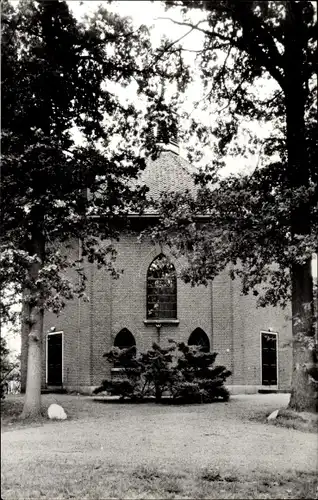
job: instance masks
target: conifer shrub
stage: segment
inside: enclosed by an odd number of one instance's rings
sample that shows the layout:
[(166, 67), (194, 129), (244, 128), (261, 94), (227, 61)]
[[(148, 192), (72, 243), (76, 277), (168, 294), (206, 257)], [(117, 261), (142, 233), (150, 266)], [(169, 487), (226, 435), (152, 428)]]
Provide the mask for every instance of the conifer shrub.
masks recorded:
[(203, 352), (199, 347), (189, 346), (182, 342), (177, 344), (177, 348), (178, 354), (175, 372), (176, 372), (175, 382), (171, 390), (174, 399), (186, 402), (211, 402), (217, 399), (229, 400), (229, 393), (225, 386), (225, 381), (232, 373), (221, 365), (215, 366), (215, 361), (218, 353)]
[(142, 383), (144, 377), (142, 375), (142, 367), (138, 358), (135, 346), (131, 346), (133, 347), (121, 349), (115, 346), (110, 352), (104, 354), (104, 356), (114, 367), (118, 369), (118, 373), (110, 379), (103, 380), (102, 385), (93, 392), (97, 393), (104, 391), (108, 392), (111, 395), (120, 395), (122, 399), (143, 400), (147, 393), (147, 385)]
[(151, 349), (144, 353), (138, 353), (135, 347), (124, 349), (114, 348), (103, 356), (118, 369), (117, 376), (104, 380), (101, 386), (94, 390), (95, 394), (106, 391), (108, 394), (120, 396), (122, 400), (142, 401), (149, 397), (154, 397), (157, 403), (162, 401), (163, 396), (167, 396), (171, 402), (182, 404), (199, 403), (208, 403), (220, 399), (225, 401), (229, 400), (229, 393), (225, 385), (226, 378), (232, 373), (223, 366), (215, 365), (216, 353), (203, 352), (199, 347), (189, 346), (182, 342), (171, 341), (169, 347), (162, 347), (154, 343)]

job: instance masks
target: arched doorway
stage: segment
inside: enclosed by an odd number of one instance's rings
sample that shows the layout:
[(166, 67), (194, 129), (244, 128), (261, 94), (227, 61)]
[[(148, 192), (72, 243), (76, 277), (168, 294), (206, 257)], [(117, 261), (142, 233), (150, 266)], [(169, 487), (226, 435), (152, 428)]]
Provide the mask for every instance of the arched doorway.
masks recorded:
[(129, 348), (137, 345), (134, 337), (132, 333), (126, 328), (123, 328), (116, 336), (114, 342), (114, 346), (123, 349)]
[[(114, 347), (116, 347), (120, 349), (131, 349), (123, 356), (130, 358), (131, 356), (135, 356), (136, 352), (136, 343), (135, 339), (133, 335), (127, 328), (123, 328), (116, 336), (114, 342)], [(122, 363), (118, 360), (114, 362), (114, 368), (118, 369), (122, 368)]]
[(204, 331), (200, 328), (196, 328), (191, 334), (188, 340), (188, 345), (196, 346), (202, 350), (204, 352), (209, 352), (210, 350), (210, 342), (208, 337)]

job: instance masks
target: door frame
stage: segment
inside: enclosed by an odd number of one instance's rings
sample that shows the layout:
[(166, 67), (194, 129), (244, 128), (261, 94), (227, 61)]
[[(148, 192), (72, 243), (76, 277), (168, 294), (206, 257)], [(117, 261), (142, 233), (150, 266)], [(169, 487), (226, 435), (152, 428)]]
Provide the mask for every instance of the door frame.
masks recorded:
[[(271, 388), (278, 388), (279, 382), (279, 370), (278, 361), (279, 363), (278, 356), (278, 338), (279, 340), (278, 332), (266, 330), (261, 330), (260, 333), (260, 377), (261, 385), (262, 387)], [(276, 384), (270, 385), (263, 385), (263, 365), (262, 360), (263, 362), (262, 343), (262, 334), (266, 334), (275, 335), (276, 337)]]
[(46, 376), (45, 381), (46, 379), (46, 384), (48, 384), (48, 339), (50, 335), (62, 334), (62, 386), (64, 382), (64, 331), (57, 331), (55, 332), (48, 332), (46, 335)]

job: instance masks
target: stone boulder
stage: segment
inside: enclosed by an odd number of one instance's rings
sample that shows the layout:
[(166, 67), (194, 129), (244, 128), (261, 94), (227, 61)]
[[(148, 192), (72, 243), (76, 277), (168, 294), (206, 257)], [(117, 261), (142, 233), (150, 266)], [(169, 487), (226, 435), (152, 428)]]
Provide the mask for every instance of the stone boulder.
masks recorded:
[(51, 404), (48, 409), (48, 415), (49, 419), (63, 420), (67, 419), (67, 416), (62, 406), (61, 406), (57, 404)]
[(271, 421), (276, 419), (279, 413), (279, 409), (278, 409), (274, 411), (267, 417), (268, 422), (269, 421)]

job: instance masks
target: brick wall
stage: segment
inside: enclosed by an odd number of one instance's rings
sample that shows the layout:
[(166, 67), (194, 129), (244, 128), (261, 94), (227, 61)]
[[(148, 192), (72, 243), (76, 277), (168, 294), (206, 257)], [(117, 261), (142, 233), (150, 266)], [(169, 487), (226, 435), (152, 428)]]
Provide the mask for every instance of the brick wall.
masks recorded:
[[(147, 242), (139, 243), (134, 236), (123, 236), (117, 246), (118, 254), (116, 263), (117, 267), (126, 269), (117, 281), (112, 279), (105, 269), (98, 269), (96, 265), (87, 264), (89, 304), (77, 299), (70, 302), (59, 317), (46, 313), (44, 328), (45, 336), (52, 326), (64, 332), (64, 385), (76, 390), (99, 385), (102, 380), (110, 375), (110, 368), (102, 354), (111, 349), (116, 335), (123, 328), (128, 328), (135, 337), (137, 349), (144, 350), (150, 348), (153, 342), (159, 340), (156, 326), (143, 323), (146, 316), (146, 281), (147, 269), (154, 258), (161, 253), (162, 249)], [(240, 386), (259, 386), (261, 382), (260, 377), (260, 331), (270, 328), (278, 334), (279, 380), (279, 388), (288, 390), (291, 376), (291, 348), (286, 345), (291, 336), (290, 322), (284, 317), (289, 313), (278, 308), (257, 309), (254, 296), (240, 296), (240, 283), (229, 278), (228, 272), (224, 271), (207, 286), (192, 287), (178, 280), (177, 287), (177, 312), (179, 321), (178, 325), (163, 325), (160, 332), (162, 346), (171, 338), (187, 342), (192, 331), (198, 327), (202, 328), (209, 337), (212, 351), (218, 352), (217, 364), (223, 364), (233, 372), (229, 384)], [(43, 344), (43, 366), (42, 383), (45, 387), (46, 363), (46, 338)], [(178, 273), (182, 263), (169, 256), (169, 251), (164, 251), (174, 264)], [(75, 244), (73, 252), (79, 252)]]
[(256, 306), (256, 298), (250, 294), (246, 296), (241, 295), (240, 281), (234, 279), (233, 284), (233, 308), (234, 370), (233, 378), (236, 384), (245, 384), (261, 385), (261, 360), (260, 337), (261, 331), (271, 331), (278, 334), (277, 348), (278, 352), (278, 388), (284, 390), (288, 390), (290, 386), (291, 378), (292, 354), (290, 342), (292, 336), (291, 323), (291, 312), (290, 308), (283, 310), (279, 307), (274, 307), (270, 306), (263, 308)]
[[(83, 300), (74, 299), (66, 303), (65, 307), (58, 316), (49, 312), (45, 312), (44, 323), (44, 335), (42, 349), (43, 354), (42, 375), (42, 385), (45, 386), (46, 382), (46, 345), (48, 333), (54, 328), (56, 332), (63, 331), (64, 369), (63, 371), (64, 383), (68, 385), (76, 385), (83, 384), (87, 378), (85, 373), (87, 365), (88, 354), (87, 341), (89, 337), (89, 327), (87, 319), (88, 304), (85, 304)], [(79, 246), (77, 240), (72, 244), (72, 248), (68, 250), (71, 254), (71, 258), (76, 259), (79, 254)], [(75, 282), (78, 278), (76, 272), (69, 270), (68, 277)]]
[[(92, 385), (99, 384), (104, 375), (106, 363), (101, 361), (101, 354), (111, 348), (118, 332), (123, 328), (128, 328), (135, 337), (137, 349), (141, 351), (149, 349), (154, 341), (158, 341), (158, 333), (155, 325), (145, 324), (146, 314), (146, 282), (147, 270), (153, 259), (161, 253), (160, 247), (145, 243), (138, 243), (134, 237), (123, 237), (117, 245), (118, 254), (116, 264), (120, 268), (125, 268), (125, 272), (116, 280), (111, 279), (105, 270), (94, 269), (93, 294), (91, 305), (93, 311), (92, 315), (93, 349), (93, 366)], [(197, 327), (201, 327), (211, 339), (211, 293), (209, 287), (190, 288), (178, 279), (177, 292), (177, 314), (180, 321), (179, 325), (162, 325), (160, 333), (160, 341), (163, 346), (170, 338), (187, 341), (192, 331)], [(170, 257), (175, 266), (177, 271), (179, 266), (175, 259)], [(164, 253), (169, 257), (169, 252)]]
[[(221, 364), (227, 367), (234, 375), (233, 356), (234, 347), (233, 342), (233, 289), (232, 282), (229, 278), (228, 273), (224, 271), (213, 280), (212, 287), (212, 299), (213, 329), (213, 337), (212, 350), (218, 353), (216, 360), (216, 364)], [(233, 376), (228, 381), (228, 383), (234, 383)]]

